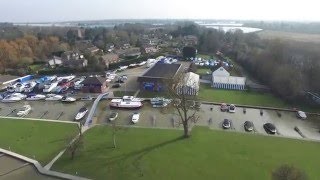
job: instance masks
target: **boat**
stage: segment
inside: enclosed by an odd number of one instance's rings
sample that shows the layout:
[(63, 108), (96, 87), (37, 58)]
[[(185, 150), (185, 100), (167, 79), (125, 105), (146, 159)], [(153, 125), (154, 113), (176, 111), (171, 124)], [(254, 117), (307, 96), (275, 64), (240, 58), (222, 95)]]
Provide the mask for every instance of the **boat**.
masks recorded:
[(119, 99), (112, 99), (110, 105), (111, 108), (115, 108), (132, 109), (138, 109), (142, 107), (144, 105), (139, 101), (134, 101)]
[(68, 82), (74, 79), (75, 77), (76, 76), (73, 75), (69, 76), (57, 77), (57, 81), (59, 81), (59, 82), (63, 80), (66, 80)]
[(84, 78), (82, 78), (78, 80), (74, 83), (74, 89), (79, 90), (83, 87), (83, 86), (82, 82), (86, 79)]
[(16, 82), (15, 88), (15, 92), (18, 93), (24, 92), (25, 84), (18, 82), (17, 84)]
[(109, 117), (110, 122), (111, 121), (113, 121), (118, 117), (118, 113), (116, 112), (112, 112)]
[(46, 93), (52, 92), (57, 86), (58, 84), (58, 82), (52, 82), (54, 83), (45, 84), (44, 87), (43, 92)]
[(29, 114), (30, 113), (32, 109), (30, 105), (24, 105), (17, 113), (17, 115), (21, 117), (21, 116), (25, 116)]
[(140, 113), (136, 112), (132, 115), (132, 122), (135, 124), (139, 121)]
[(16, 88), (15, 84), (9, 84), (6, 88), (7, 91), (11, 93), (14, 93)]
[(144, 99), (142, 98), (136, 98), (133, 96), (124, 96), (121, 98), (125, 101), (140, 102), (144, 101)]
[(24, 88), (24, 91), (27, 92), (32, 92), (37, 84), (35, 81), (30, 81), (32, 82), (27, 83)]
[(67, 96), (63, 96), (61, 100), (63, 102), (69, 103), (77, 101), (76, 100), (76, 99), (72, 97)]
[(20, 93), (14, 93), (9, 95), (8, 95), (0, 101), (3, 102), (17, 102), (22, 100), (26, 98), (26, 95), (24, 95)]
[(45, 76), (41, 78), (40, 77), (37, 81), (36, 79), (36, 83), (40, 84), (41, 83), (46, 83), (54, 81), (57, 77), (58, 76)]
[(31, 101), (43, 100), (46, 99), (46, 96), (41, 94), (31, 94), (27, 96), (26, 99), (26, 100)]
[(151, 98), (151, 99), (150, 101), (152, 106), (155, 107), (164, 107), (171, 103), (172, 100), (170, 99), (166, 99), (162, 97), (154, 97), (156, 98)]
[(78, 121), (82, 119), (86, 114), (88, 111), (89, 110), (85, 107), (82, 107), (78, 112), (75, 118), (76, 121)]
[(63, 97), (64, 96), (53, 94), (48, 94), (45, 99), (47, 101), (58, 101), (62, 99)]

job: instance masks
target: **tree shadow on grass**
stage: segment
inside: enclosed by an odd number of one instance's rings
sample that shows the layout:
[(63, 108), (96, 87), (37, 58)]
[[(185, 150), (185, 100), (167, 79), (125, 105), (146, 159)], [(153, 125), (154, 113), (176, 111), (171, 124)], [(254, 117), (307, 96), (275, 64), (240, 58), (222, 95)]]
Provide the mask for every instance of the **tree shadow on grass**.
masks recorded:
[(174, 139), (168, 141), (162, 142), (162, 143), (147, 147), (140, 150), (135, 151), (117, 156), (110, 158), (107, 159), (107, 163), (103, 164), (106, 165), (106, 166), (114, 164), (118, 162), (128, 160), (129, 158), (133, 158), (133, 166), (136, 167), (139, 173), (139, 176), (143, 176), (143, 169), (141, 163), (143, 157), (152, 151), (163, 147), (181, 140), (182, 140), (186, 139), (182, 136), (181, 136)]

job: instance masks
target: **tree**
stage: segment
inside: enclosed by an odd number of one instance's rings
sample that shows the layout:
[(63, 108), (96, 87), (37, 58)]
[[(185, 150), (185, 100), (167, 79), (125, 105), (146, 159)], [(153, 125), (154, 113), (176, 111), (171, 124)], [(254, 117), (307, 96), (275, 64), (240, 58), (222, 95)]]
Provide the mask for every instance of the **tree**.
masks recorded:
[(286, 164), (281, 166), (272, 172), (272, 180), (307, 180), (308, 178), (306, 173), (291, 165)]
[[(174, 78), (170, 79), (165, 79), (164, 83), (167, 89), (167, 91), (170, 96), (174, 101), (174, 107), (179, 117), (178, 125), (183, 125), (184, 133), (184, 138), (186, 138), (190, 137), (190, 132), (189, 130), (190, 126), (198, 121), (199, 117), (197, 113), (198, 112), (195, 108), (194, 110), (194, 105), (197, 99), (196, 95), (189, 95), (186, 90), (188, 88), (184, 85), (188, 82), (190, 86), (190, 80), (192, 83), (192, 80), (183, 72), (178, 72)], [(199, 82), (195, 82), (193, 83), (197, 83)], [(182, 87), (182, 91), (180, 91), (181, 89)]]
[(183, 57), (186, 58), (195, 58), (196, 56), (196, 49), (193, 47), (191, 47), (187, 46), (183, 48)]
[(66, 149), (71, 155), (71, 159), (73, 160), (75, 156), (76, 152), (80, 151), (84, 146), (84, 141), (82, 133), (82, 125), (80, 122), (78, 128), (79, 133), (78, 134), (76, 138), (72, 137), (72, 136), (67, 138), (67, 145)]

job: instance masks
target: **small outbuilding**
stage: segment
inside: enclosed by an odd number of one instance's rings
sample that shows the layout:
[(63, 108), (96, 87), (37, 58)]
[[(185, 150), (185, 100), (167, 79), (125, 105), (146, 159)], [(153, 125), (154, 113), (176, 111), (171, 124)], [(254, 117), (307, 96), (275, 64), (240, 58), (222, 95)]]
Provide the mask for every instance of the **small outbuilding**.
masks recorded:
[(108, 88), (106, 78), (100, 77), (89, 77), (85, 79), (81, 84), (83, 84), (83, 86), (81, 90), (84, 93), (102, 93), (106, 92)]
[(230, 74), (225, 68), (221, 67), (212, 73), (212, 87), (220, 89), (240, 90), (244, 90), (245, 89), (246, 79), (247, 78), (243, 77), (230, 76)]
[(182, 81), (177, 88), (177, 93), (181, 94), (190, 95), (198, 95), (199, 91), (200, 76), (199, 75), (192, 72), (189, 72), (184, 74), (184, 77)]

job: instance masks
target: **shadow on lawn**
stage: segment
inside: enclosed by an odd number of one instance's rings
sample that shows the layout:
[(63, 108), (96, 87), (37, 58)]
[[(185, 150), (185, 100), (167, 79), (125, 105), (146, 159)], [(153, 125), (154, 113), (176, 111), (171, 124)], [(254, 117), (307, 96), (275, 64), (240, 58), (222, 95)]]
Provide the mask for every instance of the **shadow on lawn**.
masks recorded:
[(137, 168), (138, 171), (140, 176), (143, 176), (143, 169), (141, 163), (142, 158), (149, 153), (154, 150), (176, 142), (185, 139), (183, 136), (181, 136), (174, 139), (158, 144), (148, 147), (129, 153), (124, 154), (119, 156), (113, 157), (108, 159), (108, 162), (105, 164), (108, 165), (119, 162), (120, 161), (124, 161), (132, 157), (134, 158), (133, 161), (133, 166)]

